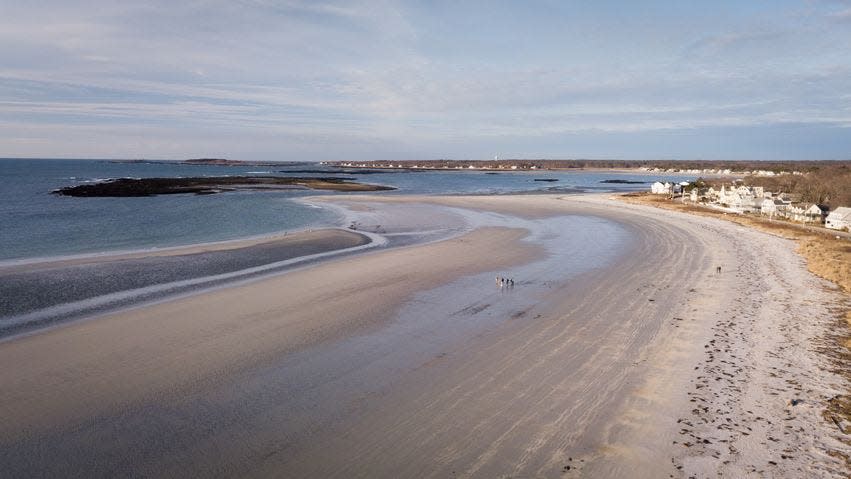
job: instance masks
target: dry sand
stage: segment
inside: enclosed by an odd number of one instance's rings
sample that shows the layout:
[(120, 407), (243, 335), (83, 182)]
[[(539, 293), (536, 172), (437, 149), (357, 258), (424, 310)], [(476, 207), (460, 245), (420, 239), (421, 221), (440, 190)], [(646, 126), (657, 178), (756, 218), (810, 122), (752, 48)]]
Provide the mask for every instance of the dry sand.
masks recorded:
[(71, 424), (142, 401), (178, 391), (202, 387), (242, 368), (256, 367), (274, 358), (389, 318), (411, 291), (428, 288), (463, 274), (488, 270), (531, 259), (539, 251), (533, 246), (518, 243), (525, 231), (488, 229), (412, 251), (402, 249), (342, 260), (256, 283), (217, 291), (74, 324), (0, 344), (0, 385), (0, 402), (4, 407), (4, 421), (0, 422), (0, 439), (11, 441), (24, 430), (29, 432), (60, 423)]
[[(707, 243), (723, 273), (706, 273), (687, 303), (671, 312), (672, 330), (647, 351), (647, 373), (643, 385), (631, 395), (622, 414), (608, 425), (608, 444), (594, 453), (587, 471), (592, 476), (626, 475), (629, 471), (651, 471), (647, 476), (657, 475), (659, 465), (668, 460), (676, 470), (675, 477), (847, 477), (850, 424), (838, 425), (821, 415), (836, 396), (848, 394), (849, 384), (842, 376), (832, 373), (828, 350), (839, 347), (835, 333), (837, 309), (849, 299), (838, 287), (807, 272), (803, 259), (795, 253), (794, 242), (721, 220), (717, 220), (635, 206), (628, 209), (652, 217), (670, 218)], [(659, 452), (668, 441), (674, 447), (669, 457)]]
[[(841, 477), (847, 474), (846, 464), (832, 453), (851, 454), (836, 426), (820, 417), (827, 400), (849, 386), (827, 370), (826, 361), (817, 351), (831, 317), (828, 305), (844, 299), (830, 284), (809, 274), (790, 242), (721, 221), (611, 202), (605, 198), (540, 196), (383, 198), (364, 196), (346, 201), (432, 203), (539, 219), (566, 213), (595, 215), (619, 222), (629, 231), (635, 248), (614, 266), (583, 273), (581, 277), (554, 284), (532, 305), (422, 361), (417, 367), (393, 373), (389, 386), (350, 403), (342, 398), (337, 415), (296, 442), (284, 440), (288, 417), (274, 402), (248, 433), (209, 432), (168, 457), (131, 458), (130, 472), (153, 476), (181, 475), (315, 477), (706, 477), (710, 476)], [(477, 272), (497, 271), (541, 257), (541, 249), (522, 241), (524, 230), (492, 227), (444, 241), (337, 260), (262, 281), (75, 324), (0, 345), (0, 402), (4, 409), (0, 441), (0, 464), (19, 472), (62, 472), (47, 456), (31, 458), (17, 446), (68, 431), (82, 438), (105, 440), (97, 419), (153, 404), (176, 404), (225, 384), (245, 371), (285, 363), (296, 353), (334, 347), (335, 341), (383, 326), (414, 294)], [(124, 458), (90, 455), (94, 471), (115, 474)], [(336, 378), (316, 378), (317, 383), (345, 380), (347, 364), (340, 364)], [(477, 314), (484, 307), (471, 297), (469, 315)]]

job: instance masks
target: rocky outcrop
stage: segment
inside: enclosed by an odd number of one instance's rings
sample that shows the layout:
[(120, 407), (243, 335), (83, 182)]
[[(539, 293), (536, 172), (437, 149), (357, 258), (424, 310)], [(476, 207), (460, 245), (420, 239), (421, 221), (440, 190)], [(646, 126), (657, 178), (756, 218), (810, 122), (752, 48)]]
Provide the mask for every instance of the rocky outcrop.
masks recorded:
[(301, 188), (338, 191), (373, 191), (392, 190), (396, 188), (386, 186), (357, 183), (347, 179), (331, 177), (276, 177), (235, 176), (229, 177), (163, 178), (124, 178), (95, 183), (70, 186), (54, 190), (54, 194), (79, 197), (139, 197), (168, 194), (213, 194), (226, 191), (243, 190), (267, 190)]

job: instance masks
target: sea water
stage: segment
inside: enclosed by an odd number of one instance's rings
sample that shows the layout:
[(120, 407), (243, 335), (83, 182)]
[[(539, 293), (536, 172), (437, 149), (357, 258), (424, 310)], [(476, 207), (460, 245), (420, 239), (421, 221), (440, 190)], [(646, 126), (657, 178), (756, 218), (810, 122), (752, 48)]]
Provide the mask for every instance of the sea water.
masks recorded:
[[(562, 171), (508, 172), (371, 170), (371, 174), (356, 170), (343, 171), (316, 164), (261, 166), (188, 165), (177, 162), (121, 162), (100, 160), (0, 159), (0, 261), (166, 247), (226, 240), (326, 226), (343, 226), (344, 219), (335, 209), (299, 202), (299, 198), (318, 193), (310, 190), (269, 191), (263, 192), (240, 191), (211, 195), (169, 195), (123, 198), (85, 198), (60, 196), (50, 193), (58, 188), (115, 178), (228, 176), (336, 176), (360, 182), (393, 186), (398, 190), (376, 194), (514, 194), (528, 192), (569, 192), (649, 189), (649, 182), (662, 178), (673, 181), (694, 178), (668, 175), (661, 177), (610, 172)], [(601, 182), (614, 179), (644, 182), (639, 184), (614, 184)], [(322, 191), (321, 194), (347, 194)], [(544, 182), (535, 179), (558, 180)]]
[(330, 211), (298, 203), (292, 200), (305, 192), (268, 192), (258, 193), (241, 191), (216, 195), (164, 195), (148, 197), (113, 198), (89, 198), (60, 196), (50, 193), (57, 188), (114, 178), (246, 175), (264, 176), (276, 173), (275, 169), (252, 167), (191, 166), (174, 163), (114, 163), (105, 161), (51, 160), (0, 160), (0, 260), (154, 248), (225, 240), (335, 223), (337, 217)]

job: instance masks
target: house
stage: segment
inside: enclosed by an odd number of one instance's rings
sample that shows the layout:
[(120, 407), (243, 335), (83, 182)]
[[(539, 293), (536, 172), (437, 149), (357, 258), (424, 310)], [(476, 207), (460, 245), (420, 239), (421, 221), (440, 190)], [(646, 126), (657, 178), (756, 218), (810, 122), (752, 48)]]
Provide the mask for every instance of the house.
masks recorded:
[(789, 205), (786, 213), (788, 218), (794, 221), (799, 221), (803, 223), (822, 223), (827, 213), (827, 207), (823, 205), (812, 204), (808, 206), (807, 204)]
[(767, 198), (762, 201), (760, 210), (762, 214), (772, 216), (781, 216), (785, 215), (788, 204), (782, 200), (776, 199)]
[(804, 215), (809, 217), (810, 222), (824, 223), (826, 216), (828, 215), (829, 209), (827, 206), (818, 204), (812, 204), (804, 213)]
[(731, 187), (728, 191), (723, 184), (718, 194), (718, 203), (738, 213), (758, 211), (760, 206), (758, 202), (754, 200), (751, 190), (745, 186), (735, 187)]
[(663, 183), (656, 181), (651, 186), (651, 193), (656, 194), (671, 194), (672, 190), (672, 184), (667, 182)]
[(723, 185), (718, 193), (718, 203), (725, 205), (729, 205), (733, 198), (732, 194), (727, 192), (725, 184)]
[(847, 207), (838, 207), (827, 215), (825, 225), (828, 228), (838, 230), (851, 230), (851, 208)]
[(744, 196), (736, 195), (731, 202), (730, 206), (734, 211), (742, 213), (759, 213), (761, 210), (761, 200), (757, 199), (750, 195)]
[(803, 205), (794, 205), (790, 205), (786, 210), (786, 217), (794, 221), (804, 221), (802, 220), (806, 207)]
[(719, 196), (720, 192), (711, 186), (706, 192), (706, 197), (709, 203), (717, 203), (719, 200)]
[(750, 188), (746, 186), (740, 186), (736, 188), (735, 187), (735, 192), (741, 197), (753, 196), (753, 194)]

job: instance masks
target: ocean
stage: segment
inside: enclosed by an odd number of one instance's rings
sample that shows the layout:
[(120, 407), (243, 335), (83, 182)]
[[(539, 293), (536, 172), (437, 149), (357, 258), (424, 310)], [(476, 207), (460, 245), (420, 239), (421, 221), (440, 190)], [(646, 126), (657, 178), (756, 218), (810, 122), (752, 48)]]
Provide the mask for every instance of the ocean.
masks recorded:
[[(561, 192), (620, 191), (649, 189), (650, 182), (660, 179), (672, 181), (691, 180), (691, 176), (671, 175), (652, 176), (611, 172), (583, 171), (547, 171), (523, 172), (358, 170), (342, 173), (338, 169), (317, 164), (250, 166), (189, 165), (178, 162), (132, 162), (101, 160), (0, 159), (0, 261), (158, 248), (227, 240), (327, 226), (343, 226), (344, 219), (334, 210), (298, 202), (299, 197), (321, 194), (347, 194), (299, 190), (264, 192), (231, 192), (213, 195), (169, 195), (135, 198), (86, 198), (58, 196), (50, 193), (60, 187), (119, 178), (258, 175), (305, 176), (332, 176), (349, 178), (361, 182), (393, 186), (398, 190), (376, 193), (383, 195), (414, 194), (514, 194), (538, 192)], [(643, 182), (639, 184), (601, 183), (613, 179)]]

